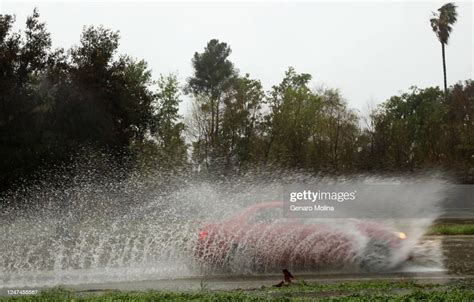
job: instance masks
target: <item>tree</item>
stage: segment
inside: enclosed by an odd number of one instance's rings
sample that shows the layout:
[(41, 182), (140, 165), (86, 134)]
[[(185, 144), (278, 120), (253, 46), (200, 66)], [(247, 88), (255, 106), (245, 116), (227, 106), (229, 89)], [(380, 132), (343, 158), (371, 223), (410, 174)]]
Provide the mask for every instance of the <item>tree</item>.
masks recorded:
[(378, 163), (377, 169), (396, 170), (408, 170), (430, 166), (438, 164), (442, 161), (446, 153), (452, 151), (446, 150), (447, 145), (445, 141), (446, 137), (443, 120), (446, 113), (446, 107), (444, 102), (443, 93), (439, 88), (431, 88), (421, 89), (412, 86), (410, 93), (404, 93), (400, 96), (393, 96), (385, 102), (379, 106), (379, 110), (373, 115), (375, 126), (375, 152), (373, 161)]
[(222, 98), (232, 85), (237, 73), (232, 62), (228, 61), (228, 57), (231, 53), (231, 49), (227, 44), (216, 39), (212, 39), (208, 43), (203, 53), (195, 53), (192, 62), (194, 73), (193, 77), (188, 79), (187, 91), (191, 92), (194, 96), (206, 98), (208, 102), (208, 106), (211, 113), (211, 128), (215, 139), (219, 131), (219, 117)]
[(51, 43), (50, 35), (45, 28), (45, 24), (39, 21), (39, 12), (35, 9), (32, 15), (27, 18), (26, 29), (23, 34), (11, 31), (15, 18), (10, 15), (0, 15), (0, 155), (2, 159), (0, 165), (0, 187), (7, 187), (12, 182), (31, 173), (40, 162), (46, 160), (46, 155), (49, 151), (44, 142), (49, 139), (44, 126), (48, 121), (46, 115), (51, 109), (51, 101), (46, 95), (44, 76), (49, 64)]
[(133, 142), (132, 147), (137, 155), (137, 164), (140, 174), (159, 171), (162, 172), (171, 172), (182, 169), (187, 162), (187, 147), (183, 136), (184, 128), (184, 124), (180, 121), (182, 117), (178, 114), (179, 104), (181, 100), (179, 84), (176, 74), (165, 75), (161, 75), (156, 82), (157, 90), (154, 96), (152, 105), (153, 109), (153, 116), (148, 135), (142, 140)]
[(316, 137), (313, 141), (318, 144), (318, 148), (324, 150), (324, 153), (319, 152), (320, 167), (327, 171), (336, 172), (348, 172), (355, 168), (355, 158), (358, 151), (357, 141), (360, 136), (358, 122), (358, 117), (352, 110), (347, 107), (347, 103), (337, 89), (324, 89), (319, 92), (322, 103), (322, 108), (316, 125), (315, 133)]
[(257, 128), (261, 122), (262, 116), (261, 111), (265, 95), (261, 84), (259, 80), (255, 80), (250, 78), (248, 73), (244, 77), (240, 77), (235, 81), (232, 94), (224, 100), (225, 107), (224, 108), (222, 122), (222, 142), (220, 145), (222, 149), (222, 154), (225, 154), (225, 165), (227, 170), (234, 168), (241, 168), (252, 160), (256, 160), (257, 149), (254, 147), (258, 144), (257, 139)]
[[(75, 169), (68, 163), (75, 162), (84, 150), (87, 156), (103, 153), (121, 167), (124, 172), (131, 171), (136, 164), (139, 153), (144, 152), (145, 148), (134, 148), (138, 146), (145, 146), (144, 142), (150, 142), (151, 131), (158, 135), (161, 148), (170, 154), (183, 155), (179, 158), (186, 161), (184, 143), (179, 136), (183, 125), (176, 122), (177, 104), (177, 82), (160, 80), (158, 85), (164, 90), (156, 94), (151, 88), (154, 83), (145, 61), (133, 59), (125, 55), (118, 55), (119, 34), (103, 27), (85, 27), (79, 44), (68, 51), (60, 49), (52, 51), (50, 36), (36, 9), (28, 18), (24, 32), (11, 32), (15, 17), (0, 14), (0, 158), (0, 189), (7, 188), (12, 184), (22, 179), (31, 180), (36, 172), (58, 167)], [(155, 112), (155, 103), (159, 103), (159, 111)], [(103, 172), (112, 172), (107, 167)], [(151, 148), (157, 148), (154, 142)]]
[(179, 85), (178, 80), (176, 75), (172, 74), (171, 75), (165, 76), (161, 75), (158, 81), (158, 86), (157, 101), (155, 109), (155, 123), (152, 128), (152, 133), (157, 140), (159, 148), (162, 154), (162, 160), (164, 163), (179, 164), (183, 164), (186, 160), (186, 145), (182, 135), (185, 127), (183, 123), (179, 121), (183, 118), (178, 114), (180, 99)]
[(58, 124), (62, 126), (62, 131), (67, 140), (79, 145), (84, 144), (106, 149), (108, 152), (120, 154), (127, 153), (130, 143), (143, 140), (151, 125), (153, 110), (152, 106), (155, 96), (150, 88), (152, 84), (151, 72), (144, 60), (136, 60), (124, 55), (118, 56), (119, 34), (106, 28), (90, 26), (84, 29), (79, 46), (74, 47), (71, 51), (71, 62), (67, 69), (67, 77), (63, 79), (61, 83), (62, 89), (58, 104)]
[(444, 85), (444, 92), (447, 96), (447, 75), (446, 68), (445, 49), (445, 45), (447, 45), (452, 29), (452, 25), (457, 21), (457, 17), (456, 6), (454, 3), (447, 3), (438, 9), (438, 12), (433, 12), (433, 18), (430, 19), (431, 26), (441, 44), (442, 48), (442, 61), (443, 65)]
[(265, 122), (266, 160), (270, 163), (297, 168), (304, 167), (308, 159), (308, 143), (312, 136), (312, 130), (317, 121), (321, 107), (321, 98), (312, 92), (308, 86), (312, 75), (303, 73), (299, 74), (291, 67), (285, 72), (285, 77), (279, 85), (273, 87), (268, 98), (268, 102), (270, 109), (269, 113), (265, 118)]
[[(222, 124), (221, 113), (224, 109), (224, 99), (230, 96), (237, 77), (237, 73), (232, 62), (228, 58), (231, 53), (231, 49), (227, 44), (216, 39), (210, 40), (202, 53), (196, 52), (192, 60), (194, 71), (193, 76), (189, 78), (185, 91), (193, 95), (195, 101), (194, 112), (195, 120), (200, 120), (202, 133), (198, 134), (200, 141), (195, 144), (196, 150), (202, 150), (205, 154), (198, 156), (205, 161), (207, 167), (212, 162), (220, 161), (219, 146), (221, 133), (220, 129)], [(204, 122), (201, 118), (205, 116)]]
[(457, 83), (451, 89), (446, 103), (447, 111), (443, 121), (444, 126), (446, 129), (446, 136), (445, 145), (450, 147), (445, 153), (451, 167), (459, 174), (464, 173), (461, 177), (474, 183), (474, 83), (471, 79), (463, 83)]

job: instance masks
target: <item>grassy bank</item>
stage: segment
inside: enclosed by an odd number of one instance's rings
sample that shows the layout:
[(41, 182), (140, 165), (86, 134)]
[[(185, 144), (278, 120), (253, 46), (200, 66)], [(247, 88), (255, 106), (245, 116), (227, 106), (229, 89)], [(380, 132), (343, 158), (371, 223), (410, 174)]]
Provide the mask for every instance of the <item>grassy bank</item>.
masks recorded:
[(410, 281), (371, 281), (330, 284), (308, 283), (301, 280), (299, 283), (280, 288), (273, 287), (250, 290), (216, 291), (174, 292), (151, 291), (145, 292), (130, 292), (108, 291), (93, 294), (89, 293), (73, 292), (60, 288), (48, 290), (34, 296), (8, 297), (0, 298), (0, 301), (269, 301), (392, 301), (474, 301), (474, 284), (470, 281), (458, 282), (446, 285), (430, 284), (420, 284)]
[(438, 224), (440, 225), (435, 225), (431, 227), (430, 231), (427, 233), (430, 235), (474, 235), (474, 224)]

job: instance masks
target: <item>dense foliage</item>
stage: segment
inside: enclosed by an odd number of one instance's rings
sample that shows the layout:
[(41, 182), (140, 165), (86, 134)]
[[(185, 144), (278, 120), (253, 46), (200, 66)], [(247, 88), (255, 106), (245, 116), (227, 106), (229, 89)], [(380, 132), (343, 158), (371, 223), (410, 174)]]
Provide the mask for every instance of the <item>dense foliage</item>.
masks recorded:
[(0, 189), (6, 189), (14, 183), (35, 173), (58, 166), (66, 166), (84, 152), (106, 153), (117, 163), (129, 170), (153, 169), (164, 170), (180, 167), (190, 172), (217, 175), (243, 173), (250, 169), (274, 167), (289, 169), (301, 169), (314, 173), (349, 173), (371, 171), (410, 171), (427, 168), (445, 169), (456, 172), (462, 181), (473, 181), (474, 141), (474, 83), (470, 80), (450, 87), (446, 95), (437, 87), (422, 89), (414, 87), (401, 95), (392, 97), (382, 104), (366, 120), (350, 108), (337, 89), (311, 90), (312, 76), (289, 68), (280, 83), (265, 92), (259, 80), (241, 74), (230, 60), (231, 47), (215, 39), (209, 42), (202, 52), (196, 52), (192, 58), (193, 74), (184, 85), (183, 91), (192, 99), (192, 111), (185, 121), (177, 112), (182, 97), (180, 83), (175, 75), (160, 76), (158, 80), (153, 79), (145, 61), (118, 54), (119, 34), (103, 27), (85, 27), (78, 45), (68, 50), (52, 49), (50, 36), (35, 9), (22, 33), (12, 31), (14, 16), (0, 14)]
[(67, 50), (52, 50), (50, 34), (45, 30), (45, 24), (40, 22), (37, 10), (28, 18), (24, 35), (11, 31), (14, 19), (11, 15), (0, 15), (0, 158), (0, 183), (5, 187), (39, 169), (68, 163), (85, 150), (109, 153), (119, 164), (133, 166), (143, 152), (170, 155), (175, 160), (185, 161), (185, 146), (182, 134), (183, 126), (177, 113), (179, 98), (178, 84), (175, 76), (161, 77), (155, 84), (145, 61), (118, 54), (119, 33), (100, 27), (85, 27), (79, 45)]

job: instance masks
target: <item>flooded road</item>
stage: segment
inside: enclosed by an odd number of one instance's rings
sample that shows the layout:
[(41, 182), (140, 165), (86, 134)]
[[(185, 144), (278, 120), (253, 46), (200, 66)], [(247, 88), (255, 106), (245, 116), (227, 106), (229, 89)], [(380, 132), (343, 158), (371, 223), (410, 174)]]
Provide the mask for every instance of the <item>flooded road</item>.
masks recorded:
[[(444, 257), (444, 269), (424, 267), (418, 264), (411, 264), (395, 272), (380, 274), (372, 274), (366, 273), (358, 274), (350, 273), (330, 272), (295, 274), (298, 280), (314, 281), (322, 283), (334, 283), (367, 280), (404, 280), (409, 279), (424, 282), (443, 284), (454, 280), (469, 279), (474, 279), (474, 236), (428, 236), (423, 239), (424, 243), (441, 243)], [(151, 289), (160, 290), (198, 290), (204, 288), (213, 290), (226, 289), (248, 289), (272, 286), (282, 280), (281, 275), (255, 275), (251, 276), (224, 276), (200, 277), (169, 279), (151, 280), (131, 282), (101, 283), (91, 284), (68, 285), (67, 288), (80, 292), (90, 292), (108, 290), (147, 290)], [(1, 289), (0, 294), (5, 294), (6, 289)]]
[(442, 242), (443, 246), (443, 250), (445, 258), (445, 266), (447, 271), (450, 276), (457, 276), (474, 275), (474, 236), (443, 236)]
[[(178, 191), (171, 189), (164, 194), (158, 187), (133, 181), (116, 187), (113, 183), (110, 190), (86, 184), (63, 190), (32, 192), (27, 196), (37, 196), (50, 202), (43, 207), (10, 217), (0, 227), (0, 239), (4, 244), (0, 246), (0, 294), (8, 289), (37, 289), (61, 286), (81, 291), (109, 289), (137, 290), (154, 289), (180, 290), (185, 289), (256, 288), (273, 284), (281, 280), (280, 267), (285, 261), (286, 254), (276, 250), (272, 244), (281, 239), (277, 246), (289, 246), (288, 251), (292, 252), (295, 236), (281, 236), (281, 231), (260, 231), (258, 225), (272, 223), (272, 207), (254, 200), (279, 200), (283, 191), (293, 192), (290, 184), (303, 182), (325, 187), (326, 182), (297, 175), (285, 179), (259, 183), (250, 187), (247, 180), (226, 184), (191, 183)], [(473, 245), (471, 237), (445, 237), (441, 236), (423, 237), (433, 223), (446, 224), (451, 223), (460, 224), (458, 213), (452, 209), (441, 216), (440, 201), (442, 197), (437, 192), (443, 187), (437, 182), (428, 181), (425, 190), (420, 191), (418, 187), (407, 191), (403, 185), (383, 187), (383, 198), (375, 194), (363, 199), (366, 206), (383, 203), (391, 213), (394, 202), (389, 196), (410, 200), (417, 199), (417, 218), (399, 218), (395, 214), (391, 219), (375, 218), (359, 224), (357, 218), (325, 220), (323, 231), (313, 234), (322, 238), (297, 245), (309, 249), (301, 255), (310, 255), (310, 262), (303, 262), (300, 268), (310, 270), (304, 274), (293, 266), (288, 267), (299, 280), (318, 280), (322, 282), (336, 282), (354, 279), (376, 279), (417, 278), (431, 279), (462, 278), (473, 275), (472, 255)], [(229, 265), (223, 269), (218, 260), (211, 259), (210, 267), (215, 260), (217, 269), (204, 267), (195, 254), (201, 234), (209, 234), (208, 224), (226, 227), (232, 219), (238, 220), (237, 226), (252, 236), (238, 240), (244, 248), (231, 251), (231, 255), (223, 255)], [(396, 249), (382, 236), (381, 244), (376, 245), (368, 231), (386, 229), (402, 240), (407, 239)], [(247, 250), (245, 240), (260, 244), (270, 254), (257, 256), (270, 260), (261, 269), (253, 267), (252, 243)], [(385, 271), (395, 268), (391, 273), (380, 274), (358, 273), (362, 271)], [(360, 184), (361, 188), (375, 180), (367, 179)], [(225, 235), (223, 241), (236, 239)], [(462, 202), (455, 209), (465, 208)], [(132, 209), (122, 205), (131, 204), (133, 199)], [(241, 215), (254, 208), (249, 215)], [(313, 262), (320, 265), (309, 268)], [(139, 188), (143, 195), (134, 192)], [(310, 225), (313, 221), (309, 220), (304, 223)], [(211, 275), (203, 278), (204, 272)]]
[[(444, 258), (444, 269), (425, 266), (419, 263), (410, 264), (394, 272), (381, 274), (362, 273), (320, 272), (314, 273), (294, 274), (298, 280), (313, 281), (323, 283), (334, 283), (367, 280), (415, 280), (422, 282), (437, 283), (441, 284), (462, 279), (474, 279), (474, 236), (428, 236), (423, 239), (423, 244), (441, 244)], [(138, 281), (99, 283), (68, 285), (64, 287), (80, 292), (90, 292), (108, 290), (136, 290), (140, 291), (149, 289), (178, 291), (185, 290), (198, 290), (204, 287), (211, 290), (228, 289), (249, 289), (272, 286), (282, 280), (282, 275), (273, 275), (233, 276), (223, 276), (178, 278)], [(6, 295), (8, 288), (1, 288), (0, 295)]]

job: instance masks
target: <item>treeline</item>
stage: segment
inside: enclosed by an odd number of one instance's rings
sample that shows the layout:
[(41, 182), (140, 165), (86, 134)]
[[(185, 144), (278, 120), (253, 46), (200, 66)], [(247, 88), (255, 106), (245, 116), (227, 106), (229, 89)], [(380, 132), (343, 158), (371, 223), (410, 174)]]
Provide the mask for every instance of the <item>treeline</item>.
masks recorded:
[(193, 134), (193, 163), (199, 163), (207, 169), (232, 172), (244, 168), (266, 166), (303, 170), (316, 173), (344, 173), (416, 171), (423, 169), (434, 169), (452, 172), (463, 181), (474, 181), (474, 84), (471, 80), (451, 86), (446, 95), (437, 87), (422, 89), (414, 87), (399, 96), (393, 96), (373, 110), (368, 118), (347, 107), (347, 103), (336, 89), (310, 89), (311, 75), (297, 73), (293, 68), (289, 68), (280, 84), (265, 93), (260, 82), (246, 75), (241, 77), (228, 58), (231, 50), (229, 46), (212, 39), (203, 52), (195, 54), (193, 59), (194, 75), (188, 79), (187, 87), (194, 99), (192, 123), (189, 127)]
[(119, 33), (100, 27), (85, 27), (78, 45), (68, 50), (60, 49), (52, 50), (50, 37), (36, 10), (27, 20), (26, 28), (22, 34), (12, 31), (14, 16), (0, 14), (0, 182), (4, 188), (36, 171), (64, 165), (76, 160), (76, 156), (89, 151), (108, 153), (119, 165), (131, 170), (138, 160), (140, 152), (152, 147), (156, 156), (166, 157), (162, 164), (169, 165), (186, 161), (186, 146), (182, 135), (183, 127), (178, 115), (179, 90), (176, 75), (163, 76), (154, 81), (145, 61), (118, 54)]
[[(231, 48), (225, 43), (212, 39), (202, 52), (196, 52), (192, 58), (193, 74), (181, 87), (175, 75), (161, 76), (154, 81), (145, 61), (118, 54), (119, 33), (100, 27), (85, 27), (78, 46), (67, 49), (52, 49), (50, 36), (35, 10), (22, 33), (13, 32), (14, 16), (0, 14), (0, 159), (0, 181), (2, 190), (40, 170), (75, 162), (82, 152), (107, 153), (119, 165), (131, 171), (155, 169), (159, 171), (179, 168), (190, 173), (220, 176), (273, 167), (320, 173), (342, 173), (396, 171), (437, 168), (455, 171), (462, 180), (470, 182), (474, 158), (474, 88), (471, 80), (451, 86), (446, 96), (439, 88), (412, 89), (408, 92), (391, 98), (381, 105), (366, 119), (349, 107), (336, 89), (311, 89), (311, 75), (297, 72), (290, 67), (280, 83), (265, 91), (259, 80), (241, 74), (229, 59)], [(192, 99), (192, 112), (184, 118), (177, 113), (184, 92)]]

